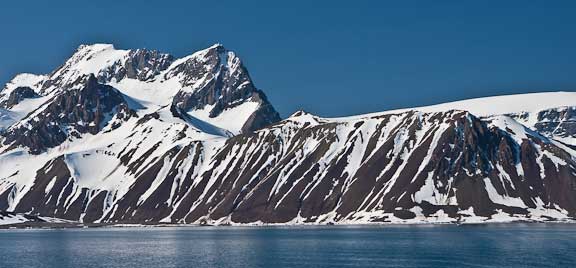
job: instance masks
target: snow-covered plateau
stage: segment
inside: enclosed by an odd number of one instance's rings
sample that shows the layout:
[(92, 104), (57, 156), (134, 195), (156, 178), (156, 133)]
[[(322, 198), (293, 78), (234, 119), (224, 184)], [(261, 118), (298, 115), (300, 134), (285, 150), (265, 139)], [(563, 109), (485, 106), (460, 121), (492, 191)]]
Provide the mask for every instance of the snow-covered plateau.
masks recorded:
[(255, 86), (246, 68), (237, 54), (218, 44), (179, 59), (154, 50), (120, 50), (109, 44), (81, 45), (66, 62), (51, 73), (43, 75), (19, 74), (0, 91), (0, 198), (1, 224), (24, 222), (31, 216), (85, 223), (120, 224), (214, 224), (218, 225), (456, 223), (573, 221), (576, 214), (576, 92), (551, 92), (489, 97), (339, 118), (324, 118), (300, 111), (282, 120), (264, 93)]

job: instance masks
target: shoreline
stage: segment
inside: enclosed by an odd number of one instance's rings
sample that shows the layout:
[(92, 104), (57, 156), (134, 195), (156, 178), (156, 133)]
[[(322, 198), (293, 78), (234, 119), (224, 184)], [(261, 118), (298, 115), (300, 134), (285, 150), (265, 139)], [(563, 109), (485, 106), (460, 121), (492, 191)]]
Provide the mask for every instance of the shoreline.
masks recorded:
[(94, 229), (117, 228), (172, 228), (176, 227), (187, 228), (204, 228), (208, 227), (233, 228), (239, 227), (258, 228), (263, 228), (276, 227), (280, 228), (309, 227), (397, 227), (420, 226), (477, 226), (500, 225), (523, 224), (576, 224), (576, 219), (570, 219), (568, 220), (533, 221), (529, 220), (499, 221), (475, 222), (460, 223), (452, 222), (417, 222), (399, 223), (381, 222), (359, 223), (333, 223), (329, 224), (309, 223), (279, 223), (237, 224), (195, 224), (173, 223), (87, 223), (65, 222), (28, 222), (0, 225), (0, 231), (11, 230), (22, 230), (26, 229), (35, 230), (78, 229)]

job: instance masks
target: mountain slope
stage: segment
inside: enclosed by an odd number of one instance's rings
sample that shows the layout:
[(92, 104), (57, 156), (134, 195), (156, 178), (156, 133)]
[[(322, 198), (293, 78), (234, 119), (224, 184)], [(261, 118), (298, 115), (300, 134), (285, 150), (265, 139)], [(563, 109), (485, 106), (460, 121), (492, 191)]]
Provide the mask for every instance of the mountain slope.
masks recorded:
[[(562, 92), (490, 97), (416, 108), (339, 118), (323, 118), (300, 111), (282, 121), (263, 93), (255, 87), (246, 69), (237, 55), (218, 44), (180, 59), (156, 51), (142, 50), (116, 50), (110, 45), (82, 46), (65, 64), (49, 75), (16, 79), (0, 92), (0, 100), (13, 100), (0, 111), (7, 116), (0, 143), (0, 210), (86, 222), (152, 223), (157, 222), (235, 224), (283, 223), (460, 222), (571, 220), (576, 214), (576, 144), (575, 113), (576, 93)], [(37, 103), (24, 115), (16, 109), (26, 102)]]

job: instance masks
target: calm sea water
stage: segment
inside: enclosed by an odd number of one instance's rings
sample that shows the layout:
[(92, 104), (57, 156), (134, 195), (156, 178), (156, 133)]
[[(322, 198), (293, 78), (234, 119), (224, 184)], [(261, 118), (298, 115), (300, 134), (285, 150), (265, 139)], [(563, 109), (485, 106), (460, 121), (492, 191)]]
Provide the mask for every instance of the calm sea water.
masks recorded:
[(457, 226), (360, 226), (288, 227), (208, 227), (118, 228), (47, 230), (0, 230), (0, 267), (225, 267), (448, 267), (576, 267), (576, 225), (552, 224), (514, 224), (509, 225)]

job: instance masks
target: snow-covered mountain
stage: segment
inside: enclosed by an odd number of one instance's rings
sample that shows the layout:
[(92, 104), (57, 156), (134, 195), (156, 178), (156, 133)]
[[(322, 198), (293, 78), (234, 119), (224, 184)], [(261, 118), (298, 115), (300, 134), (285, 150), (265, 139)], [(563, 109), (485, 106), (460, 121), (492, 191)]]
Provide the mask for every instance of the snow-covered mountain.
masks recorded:
[(566, 220), (576, 216), (576, 93), (570, 92), (525, 94), (475, 99), (430, 106), (339, 118), (323, 118), (300, 111), (282, 121), (262, 91), (256, 88), (241, 60), (235, 53), (218, 44), (179, 59), (153, 50), (119, 50), (110, 45), (97, 44), (81, 47), (60, 67), (48, 75), (19, 74), (0, 91), (0, 210), (85, 222), (153, 223), (158, 222), (234, 224), (282, 223), (463, 222), (526, 220)]

